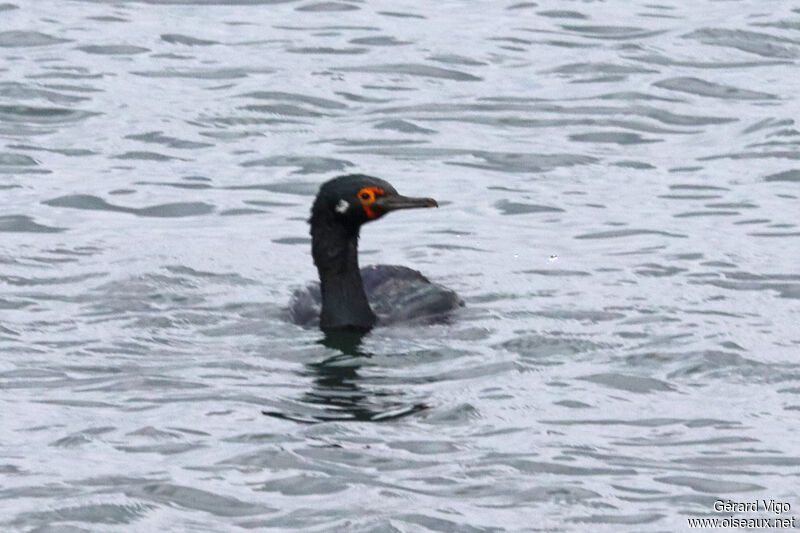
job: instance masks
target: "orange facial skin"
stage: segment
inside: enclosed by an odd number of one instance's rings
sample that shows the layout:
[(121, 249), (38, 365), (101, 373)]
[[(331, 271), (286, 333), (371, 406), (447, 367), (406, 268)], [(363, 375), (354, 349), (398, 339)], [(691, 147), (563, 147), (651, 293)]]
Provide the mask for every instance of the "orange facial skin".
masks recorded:
[(367, 216), (370, 220), (374, 220), (384, 214), (373, 209), (372, 210), (372, 205), (377, 198), (385, 195), (385, 191), (378, 187), (368, 187), (361, 189), (358, 193), (358, 198), (362, 205)]

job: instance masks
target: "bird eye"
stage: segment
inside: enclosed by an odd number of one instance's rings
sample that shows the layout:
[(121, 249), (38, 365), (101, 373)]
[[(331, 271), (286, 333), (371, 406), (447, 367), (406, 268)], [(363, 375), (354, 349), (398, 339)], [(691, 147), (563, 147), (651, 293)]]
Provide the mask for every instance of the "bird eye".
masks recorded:
[(367, 192), (362, 192), (360, 196), (362, 200), (369, 200), (371, 197), (371, 195)]

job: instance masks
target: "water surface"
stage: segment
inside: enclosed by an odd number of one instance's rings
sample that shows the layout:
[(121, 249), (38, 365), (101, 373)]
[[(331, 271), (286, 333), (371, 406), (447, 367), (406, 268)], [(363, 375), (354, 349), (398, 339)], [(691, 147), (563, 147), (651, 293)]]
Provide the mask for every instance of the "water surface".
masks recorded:
[[(11, 1), (0, 4), (0, 529), (11, 532), (222, 531), (672, 531), (685, 527), (687, 516), (712, 516), (714, 499), (775, 499), (799, 508), (800, 438), (795, 430), (800, 407), (798, 246), (800, 242), (800, 99), (800, 11), (778, 1), (696, 2), (400, 2), (239, 0)], [(318, 184), (346, 171), (387, 178), (401, 193), (438, 198), (441, 209), (392, 214), (361, 233), (362, 263), (403, 263), (458, 291), (467, 304), (448, 324), (376, 329), (352, 355), (285, 320), (291, 290), (315, 278), (305, 218)]]

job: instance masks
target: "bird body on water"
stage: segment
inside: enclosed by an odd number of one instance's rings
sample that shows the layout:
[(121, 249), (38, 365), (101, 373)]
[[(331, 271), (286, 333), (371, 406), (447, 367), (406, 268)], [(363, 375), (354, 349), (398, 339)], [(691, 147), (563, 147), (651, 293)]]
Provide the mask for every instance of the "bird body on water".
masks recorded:
[(403, 266), (387, 265), (374, 265), (360, 269), (358, 263), (358, 243), (360, 228), (364, 223), (375, 220), (392, 210), (439, 206), (432, 198), (413, 198), (402, 196), (387, 182), (379, 178), (358, 174), (336, 177), (321, 186), (311, 210), (312, 254), (321, 282), (296, 291), (290, 304), (290, 311), (294, 322), (303, 325), (318, 324), (323, 331), (368, 331), (378, 323), (387, 323), (422, 318), (434, 319), (442, 317), (463, 303), (453, 291), (431, 282), (419, 272)]

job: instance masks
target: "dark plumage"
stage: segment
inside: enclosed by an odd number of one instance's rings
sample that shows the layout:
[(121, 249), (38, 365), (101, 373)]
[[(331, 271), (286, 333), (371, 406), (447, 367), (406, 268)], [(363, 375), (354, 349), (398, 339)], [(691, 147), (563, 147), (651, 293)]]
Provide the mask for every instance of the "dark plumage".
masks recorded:
[(321, 282), (295, 291), (290, 304), (290, 310), (293, 321), (302, 325), (319, 325), (325, 331), (347, 330), (368, 331), (378, 322), (387, 323), (424, 317), (435, 319), (463, 304), (453, 291), (431, 282), (419, 272), (402, 266), (376, 265), (359, 269), (357, 249), (360, 228), (362, 224), (379, 218), (391, 210), (439, 206), (434, 200), (429, 198), (411, 198), (402, 196), (387, 182), (378, 178), (358, 174), (334, 178), (321, 186), (311, 211), (312, 254)]

